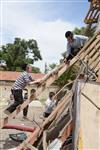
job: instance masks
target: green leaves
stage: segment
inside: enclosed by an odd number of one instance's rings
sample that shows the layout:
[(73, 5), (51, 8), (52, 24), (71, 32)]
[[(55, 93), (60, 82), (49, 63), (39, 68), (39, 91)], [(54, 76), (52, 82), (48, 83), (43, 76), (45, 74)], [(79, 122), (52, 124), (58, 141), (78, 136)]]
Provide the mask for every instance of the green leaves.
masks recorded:
[(77, 76), (78, 68), (75, 66), (73, 66), (67, 70), (56, 82), (56, 83), (59, 87), (63, 87), (69, 80), (73, 81), (76, 77)]
[(7, 65), (6, 71), (7, 70), (13, 70), (11, 71), (21, 70), (21, 64), (25, 63), (29, 63), (33, 64), (34, 62), (35, 61), (42, 60), (42, 59), (39, 48), (38, 49), (37, 41), (32, 39), (31, 39), (27, 41), (25, 39), (15, 38), (14, 43), (9, 43), (5, 45), (3, 45), (1, 50), (0, 53), (0, 58), (1, 60), (5, 60)]
[(84, 35), (88, 37), (92, 37), (93, 36), (95, 32), (96, 26), (87, 25), (86, 27), (77, 28), (77, 26), (74, 30), (73, 33), (77, 34), (78, 35)]

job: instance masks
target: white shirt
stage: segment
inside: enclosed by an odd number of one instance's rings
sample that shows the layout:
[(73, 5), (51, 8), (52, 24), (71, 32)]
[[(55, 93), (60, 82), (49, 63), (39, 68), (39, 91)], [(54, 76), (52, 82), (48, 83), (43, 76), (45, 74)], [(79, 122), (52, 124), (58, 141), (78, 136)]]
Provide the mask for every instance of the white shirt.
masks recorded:
[(54, 108), (56, 105), (56, 100), (51, 100), (49, 97), (45, 103), (46, 104), (45, 109), (46, 114), (47, 113), (51, 113)]
[(8, 100), (8, 106), (11, 106), (14, 102), (14, 98), (13, 100), (9, 99), (11, 100)]
[(86, 42), (88, 41), (88, 37), (81, 35), (74, 35), (74, 41), (71, 43), (68, 42), (67, 45), (67, 55), (66, 55), (68, 58), (69, 54), (71, 54), (71, 50), (72, 48), (77, 49), (83, 47)]
[(52, 101), (50, 98), (48, 98), (45, 103), (46, 106), (49, 106)]

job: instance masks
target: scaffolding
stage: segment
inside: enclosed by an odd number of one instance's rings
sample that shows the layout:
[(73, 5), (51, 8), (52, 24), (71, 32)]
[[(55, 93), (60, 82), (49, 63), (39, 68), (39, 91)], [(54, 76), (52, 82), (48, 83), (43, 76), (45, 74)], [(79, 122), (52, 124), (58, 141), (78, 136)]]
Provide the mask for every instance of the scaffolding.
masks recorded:
[(84, 21), (86, 24), (90, 24), (97, 23), (98, 22), (98, 18), (100, 13), (100, 1), (98, 0), (89, 0), (90, 4), (90, 7), (88, 12), (86, 16)]

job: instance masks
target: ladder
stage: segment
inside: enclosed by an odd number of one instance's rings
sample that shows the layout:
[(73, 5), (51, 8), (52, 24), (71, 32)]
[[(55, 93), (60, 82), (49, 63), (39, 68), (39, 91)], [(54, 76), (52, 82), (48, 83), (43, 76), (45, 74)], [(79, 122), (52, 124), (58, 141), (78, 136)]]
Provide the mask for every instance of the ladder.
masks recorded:
[[(54, 69), (43, 78), (41, 84), (39, 85), (37, 85), (37, 89), (35, 93), (36, 94), (32, 93), (29, 99), (25, 101), (22, 105), (18, 106), (15, 111), (6, 117), (0, 120), (0, 127), (3, 128), (7, 123), (8, 125), (9, 120), (13, 119), (17, 114), (21, 111), (33, 100), (38, 96), (48, 87), (56, 80), (68, 69), (76, 63), (77, 61), (84, 60), (84, 62), (87, 62), (88, 59), (89, 67), (94, 70), (97, 75), (99, 75), (100, 65), (100, 31), (94, 35), (93, 38), (90, 39), (81, 50), (70, 62), (70, 64), (68, 65), (64, 63), (61, 64)], [(42, 128), (37, 127), (37, 128), (23, 143), (16, 149), (21, 149), (25, 148), (25, 146), (31, 142), (31, 144), (35, 144), (34, 143), (36, 139), (38, 134), (40, 133), (41, 129)], [(47, 122), (48, 122), (48, 118), (44, 121)]]

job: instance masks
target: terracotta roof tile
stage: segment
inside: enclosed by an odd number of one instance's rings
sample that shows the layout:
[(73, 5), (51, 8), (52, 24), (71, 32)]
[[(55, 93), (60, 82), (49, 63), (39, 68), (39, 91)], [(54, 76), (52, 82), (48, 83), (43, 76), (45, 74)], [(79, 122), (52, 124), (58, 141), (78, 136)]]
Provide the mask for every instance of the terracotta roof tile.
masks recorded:
[[(21, 74), (21, 72), (7, 71), (0, 71), (0, 80), (3, 81), (15, 81), (17, 77)], [(39, 79), (44, 77), (45, 75), (46, 74), (36, 73), (31, 73), (31, 76), (35, 79)]]

